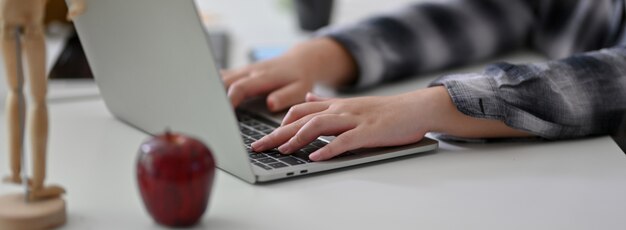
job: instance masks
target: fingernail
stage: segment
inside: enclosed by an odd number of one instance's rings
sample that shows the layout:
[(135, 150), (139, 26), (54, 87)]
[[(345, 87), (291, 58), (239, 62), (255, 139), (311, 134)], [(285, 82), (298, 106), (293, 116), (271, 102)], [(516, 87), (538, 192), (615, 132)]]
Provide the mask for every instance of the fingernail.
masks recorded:
[(287, 154), (289, 154), (291, 151), (290, 147), (286, 144), (282, 145), (277, 149), (282, 153)]
[(319, 151), (317, 151), (313, 152), (313, 153), (309, 155), (309, 159), (315, 161), (316, 161), (320, 160)]
[(276, 100), (277, 99), (271, 98), (267, 100), (268, 109), (271, 111), (273, 111), (277, 110), (278, 106), (278, 104)]
[(256, 151), (262, 149), (262, 147), (264, 147), (262, 142), (259, 140), (260, 141), (256, 141), (251, 144), (252, 149)]

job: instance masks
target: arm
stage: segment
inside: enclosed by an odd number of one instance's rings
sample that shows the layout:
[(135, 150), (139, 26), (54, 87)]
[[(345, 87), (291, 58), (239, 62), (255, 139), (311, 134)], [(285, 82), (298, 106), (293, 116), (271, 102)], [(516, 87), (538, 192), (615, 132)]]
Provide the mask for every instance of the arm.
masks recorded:
[(268, 108), (272, 111), (279, 111), (303, 101), (306, 93), (311, 90), (314, 82), (322, 82), (334, 87), (367, 87), (385, 81), (474, 61), (521, 46), (524, 42), (532, 21), (531, 4), (524, 0), (499, 1), (493, 0), (463, 0), (452, 3), (441, 4), (433, 3), (423, 3), (410, 6), (404, 10), (381, 16), (375, 17), (363, 22), (321, 32), (317, 38), (297, 45), (281, 57), (244, 67), (237, 70), (223, 72), (223, 78), (233, 105), (237, 106), (243, 100), (250, 97), (269, 94), (267, 101)]
[(445, 76), (435, 81), (432, 85), (442, 85), (446, 87), (457, 109), (464, 114), (478, 118), (499, 120), (511, 127), (551, 139), (570, 138), (594, 135), (602, 135), (614, 132), (626, 110), (626, 48), (616, 47), (572, 56), (559, 60), (533, 64), (515, 65), (504, 63), (491, 65), (481, 74), (465, 74)]
[(421, 140), (427, 132), (439, 132), (455, 136), (475, 138), (538, 136), (551, 139), (568, 138), (614, 133), (626, 110), (626, 48), (617, 47), (570, 57), (565, 59), (543, 63), (520, 65), (501, 63), (490, 66), (481, 74), (467, 74), (446, 76), (434, 82), (433, 87), (396, 96), (325, 100), (321, 101), (309, 98), (310, 102), (292, 107), (285, 118), (281, 127), (252, 145), (256, 152), (276, 147), (285, 154), (291, 153), (320, 136), (337, 135), (336, 139), (310, 156), (312, 160), (325, 160), (352, 149), (407, 144)]
[(534, 21), (533, 9), (535, 8), (531, 0), (500, 1), (494, 0), (460, 0), (443, 3), (418, 3), (390, 13), (382, 15), (351, 25), (333, 28), (321, 32), (320, 35), (331, 37), (347, 49), (356, 62), (358, 78), (353, 87), (369, 87), (385, 81), (391, 81), (429, 71), (433, 71), (473, 62), (516, 49), (526, 44)]

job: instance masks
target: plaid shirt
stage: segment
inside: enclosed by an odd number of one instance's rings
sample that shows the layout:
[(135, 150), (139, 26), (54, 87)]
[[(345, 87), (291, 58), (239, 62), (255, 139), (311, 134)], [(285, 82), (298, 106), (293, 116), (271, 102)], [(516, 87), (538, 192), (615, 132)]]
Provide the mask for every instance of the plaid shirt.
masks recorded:
[(336, 40), (349, 51), (358, 65), (359, 73), (355, 88), (366, 88), (377, 84), (444, 68), (466, 64), (523, 48), (530, 49), (543, 53), (554, 61), (518, 65), (506, 63), (498, 63), (487, 66), (482, 73), (470, 73), (444, 76), (432, 82), (430, 86), (441, 85), (445, 86), (458, 110), (472, 117), (501, 120), (509, 126), (549, 139), (569, 138), (612, 133), (618, 126), (626, 109), (626, 42), (625, 4), (623, 0), (457, 0), (443, 3), (417, 3), (388, 14), (376, 16), (352, 25), (330, 28), (319, 32)]

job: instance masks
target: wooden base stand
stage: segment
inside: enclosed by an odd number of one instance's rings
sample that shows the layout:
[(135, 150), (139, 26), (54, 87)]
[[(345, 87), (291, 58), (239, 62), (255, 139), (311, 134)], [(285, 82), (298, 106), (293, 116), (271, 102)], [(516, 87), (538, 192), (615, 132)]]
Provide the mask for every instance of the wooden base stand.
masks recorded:
[(5, 230), (27, 230), (48, 229), (61, 226), (66, 223), (66, 206), (65, 201), (61, 198), (56, 198), (33, 202), (26, 203), (23, 194), (0, 195), (0, 229)]

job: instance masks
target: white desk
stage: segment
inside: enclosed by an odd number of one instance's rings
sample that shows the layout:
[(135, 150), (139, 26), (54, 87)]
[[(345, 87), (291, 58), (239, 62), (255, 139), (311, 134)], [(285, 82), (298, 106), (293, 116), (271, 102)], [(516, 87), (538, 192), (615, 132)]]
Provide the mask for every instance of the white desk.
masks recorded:
[[(197, 229), (465, 229), (623, 229), (626, 223), (626, 157), (609, 136), (569, 141), (530, 143), (470, 144), (441, 143), (439, 151), (423, 155), (263, 185), (250, 185), (219, 170), (208, 212)], [(50, 98), (50, 132), (48, 182), (61, 184), (68, 189), (69, 222), (64, 229), (149, 229), (158, 228), (144, 209), (136, 186), (134, 166), (138, 145), (148, 136), (114, 119), (108, 112), (92, 86), (86, 84), (73, 91), (78, 94)], [(437, 74), (386, 86), (368, 93), (377, 95), (406, 91), (422, 87)], [(0, 174), (7, 174), (5, 131), (0, 131)], [(51, 85), (51, 94), (63, 87), (74, 87), (70, 83)], [(0, 188), (0, 194), (20, 189), (3, 184)], [(3, 111), (0, 115), (0, 127), (6, 128)], [(526, 60), (527, 55), (514, 55), (513, 60)]]

